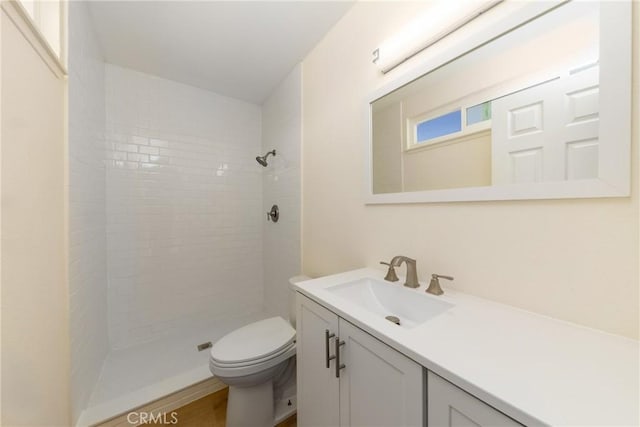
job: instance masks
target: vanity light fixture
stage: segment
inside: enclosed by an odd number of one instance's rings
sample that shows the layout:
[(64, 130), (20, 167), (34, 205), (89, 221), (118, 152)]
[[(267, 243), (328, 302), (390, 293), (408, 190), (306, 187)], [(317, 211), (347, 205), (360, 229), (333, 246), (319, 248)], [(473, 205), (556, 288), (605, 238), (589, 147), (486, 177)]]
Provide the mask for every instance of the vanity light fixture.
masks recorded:
[(397, 66), (453, 32), (503, 1), (504, 0), (488, 0), (484, 1), (472, 0), (459, 1), (443, 0), (435, 0), (431, 8), (408, 24), (397, 34), (383, 42), (378, 48), (373, 51), (373, 61), (385, 74)]

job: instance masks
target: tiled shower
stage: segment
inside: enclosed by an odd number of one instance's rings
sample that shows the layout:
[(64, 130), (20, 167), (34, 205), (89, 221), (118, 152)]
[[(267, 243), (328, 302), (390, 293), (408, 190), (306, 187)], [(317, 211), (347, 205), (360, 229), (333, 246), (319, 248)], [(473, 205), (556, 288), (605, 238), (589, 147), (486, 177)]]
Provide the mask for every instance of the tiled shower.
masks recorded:
[[(174, 378), (189, 382), (208, 376), (206, 352), (198, 353), (194, 344), (215, 339), (237, 326), (272, 315), (288, 316), (288, 278), (300, 272), (300, 229), (301, 69), (298, 65), (261, 106), (104, 62), (92, 26), (85, 2), (70, 2), (69, 95), (70, 268), (72, 344), (72, 396), (74, 420), (91, 420), (94, 412), (116, 411), (119, 404), (134, 404), (138, 390), (153, 394), (153, 385)], [(274, 204), (280, 204), (281, 218), (278, 223), (267, 222), (265, 212)], [(278, 152), (265, 169), (254, 158), (273, 148)]]
[(109, 289), (109, 334), (112, 347), (121, 348), (206, 324), (219, 318), (260, 311), (263, 302), (262, 241), (262, 167), (256, 164), (255, 157), (261, 150), (261, 110), (259, 106), (217, 95), (210, 92), (106, 64), (106, 162), (107, 250)]

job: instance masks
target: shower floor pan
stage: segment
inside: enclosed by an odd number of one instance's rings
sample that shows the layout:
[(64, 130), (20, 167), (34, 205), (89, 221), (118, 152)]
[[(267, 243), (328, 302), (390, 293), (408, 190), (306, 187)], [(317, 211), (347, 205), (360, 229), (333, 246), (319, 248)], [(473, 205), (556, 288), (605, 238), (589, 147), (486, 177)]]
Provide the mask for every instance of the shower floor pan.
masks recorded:
[(111, 351), (104, 362), (100, 376), (87, 406), (80, 416), (77, 426), (91, 426), (129, 412), (134, 409), (167, 396), (212, 377), (208, 366), (209, 350), (197, 351), (197, 344), (209, 341), (214, 342), (227, 333), (241, 326), (266, 317), (266, 313), (254, 313), (249, 315), (230, 319), (222, 324), (217, 322), (216, 327), (210, 327), (163, 338), (122, 349)]

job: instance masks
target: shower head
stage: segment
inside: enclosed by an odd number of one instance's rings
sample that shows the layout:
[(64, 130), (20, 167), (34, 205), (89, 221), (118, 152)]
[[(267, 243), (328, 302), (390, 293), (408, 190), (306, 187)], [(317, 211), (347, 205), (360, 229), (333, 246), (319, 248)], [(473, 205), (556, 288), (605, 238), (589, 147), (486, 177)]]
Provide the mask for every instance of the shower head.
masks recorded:
[(275, 149), (273, 150), (268, 152), (263, 156), (257, 156), (256, 159), (257, 162), (264, 167), (265, 167), (268, 165), (267, 160), (268, 156), (271, 155), (275, 156), (276, 155), (276, 151)]

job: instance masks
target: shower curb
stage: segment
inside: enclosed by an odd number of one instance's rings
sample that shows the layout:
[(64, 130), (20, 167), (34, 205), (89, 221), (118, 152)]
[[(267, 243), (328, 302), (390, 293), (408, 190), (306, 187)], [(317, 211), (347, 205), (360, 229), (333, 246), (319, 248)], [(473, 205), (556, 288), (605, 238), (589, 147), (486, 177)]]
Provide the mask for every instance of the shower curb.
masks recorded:
[(127, 417), (131, 412), (160, 414), (167, 413), (167, 417), (170, 417), (169, 413), (174, 410), (210, 394), (228, 387), (215, 377), (212, 377), (182, 389), (178, 391), (158, 399), (132, 409), (128, 411), (96, 424), (91, 427), (130, 427), (136, 425), (129, 422)]

